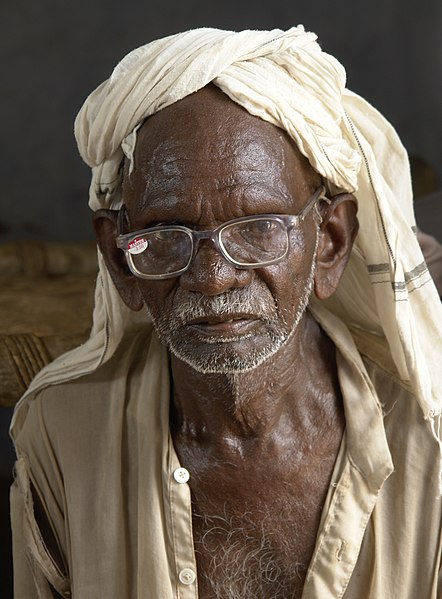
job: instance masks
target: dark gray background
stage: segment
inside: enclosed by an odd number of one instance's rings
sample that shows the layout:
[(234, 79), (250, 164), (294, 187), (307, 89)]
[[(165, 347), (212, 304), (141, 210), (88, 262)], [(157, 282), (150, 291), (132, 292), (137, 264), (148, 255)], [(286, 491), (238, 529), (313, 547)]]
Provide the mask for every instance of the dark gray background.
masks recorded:
[(207, 0), (151, 0), (146, 2), (105, 0), (77, 0), (69, 3), (62, 0), (16, 0), (2, 3), (0, 10), (0, 37), (2, 48), (0, 111), (2, 122), (0, 133), (0, 173), (2, 188), (0, 204), (0, 241), (28, 238), (69, 241), (81, 241), (92, 237), (87, 201), (89, 172), (78, 156), (72, 131), (74, 118), (86, 95), (109, 75), (116, 62), (128, 51), (155, 38), (197, 26), (213, 26), (232, 29), (288, 27), (301, 23), (318, 34), (321, 47), (338, 57), (347, 68), (349, 87), (364, 96), (385, 114), (397, 128), (408, 150), (429, 162), (442, 174), (441, 154), (442, 142), (441, 92), (442, 86), (442, 2), (438, 0), (316, 0), (225, 1), (213, 4)]

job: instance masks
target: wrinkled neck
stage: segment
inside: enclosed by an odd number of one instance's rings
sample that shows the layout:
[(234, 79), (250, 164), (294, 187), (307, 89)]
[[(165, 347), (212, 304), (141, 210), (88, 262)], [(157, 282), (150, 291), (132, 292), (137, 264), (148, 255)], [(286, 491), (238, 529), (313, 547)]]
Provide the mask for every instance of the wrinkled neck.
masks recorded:
[(221, 439), (235, 439), (240, 442), (250, 439), (266, 439), (281, 433), (293, 437), (294, 432), (301, 433), (321, 416), (320, 420), (332, 418), (341, 402), (336, 370), (335, 347), (310, 314), (306, 312), (294, 333), (282, 347), (270, 358), (257, 367), (247, 372), (219, 374), (202, 374), (173, 356), (171, 362), (173, 389), (171, 412), (171, 427), (174, 434), (199, 442), (217, 442)]

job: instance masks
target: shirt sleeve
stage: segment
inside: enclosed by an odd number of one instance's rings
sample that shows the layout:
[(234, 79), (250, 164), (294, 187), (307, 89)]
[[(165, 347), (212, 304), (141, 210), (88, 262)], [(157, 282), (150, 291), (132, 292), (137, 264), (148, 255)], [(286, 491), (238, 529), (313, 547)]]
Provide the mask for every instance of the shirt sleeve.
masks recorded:
[(19, 599), (53, 599), (52, 587), (62, 597), (67, 599), (71, 597), (69, 576), (62, 572), (48, 550), (36, 520), (34, 507), (33, 492), (37, 492), (58, 545), (61, 547), (63, 520), (58, 506), (60, 490), (56, 479), (52, 476), (55, 466), (45, 437), (47, 432), (42, 425), (41, 414), (38, 403), (28, 408), (26, 418), (18, 436), (14, 440), (17, 453), (17, 460), (15, 466), (15, 476), (10, 495), (11, 507), (11, 519), (13, 542), (14, 582), (14, 598)]

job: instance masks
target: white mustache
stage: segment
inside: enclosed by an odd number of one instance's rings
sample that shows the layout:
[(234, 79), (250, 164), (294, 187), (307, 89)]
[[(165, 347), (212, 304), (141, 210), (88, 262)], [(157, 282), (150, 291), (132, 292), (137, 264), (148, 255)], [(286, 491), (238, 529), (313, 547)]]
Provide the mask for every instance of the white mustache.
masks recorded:
[(260, 286), (260, 290), (255, 287), (247, 286), (249, 287), (229, 290), (228, 292), (214, 296), (207, 296), (197, 293), (177, 292), (174, 299), (174, 313), (183, 325), (192, 320), (197, 319), (239, 314), (244, 315), (249, 315), (268, 321), (274, 319), (276, 312), (276, 307), (275, 302), (269, 291)]

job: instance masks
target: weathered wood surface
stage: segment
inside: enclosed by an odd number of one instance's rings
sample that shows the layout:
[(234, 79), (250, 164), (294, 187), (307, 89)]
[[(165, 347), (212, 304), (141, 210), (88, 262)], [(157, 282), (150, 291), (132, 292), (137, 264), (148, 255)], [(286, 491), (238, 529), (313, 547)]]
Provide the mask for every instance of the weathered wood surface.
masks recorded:
[(96, 251), (93, 245), (73, 245), (23, 243), (0, 246), (0, 405), (7, 406), (14, 405), (39, 370), (56, 357), (85, 341), (91, 328), (96, 269)]

